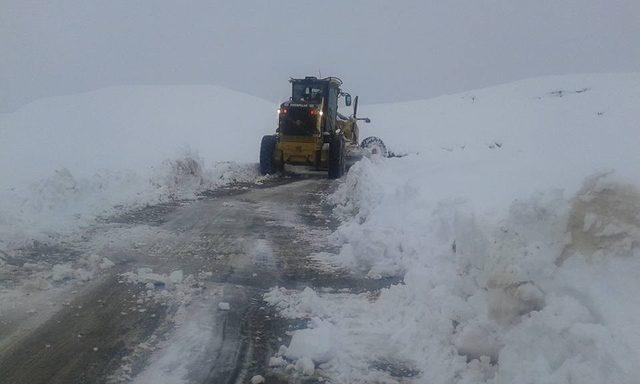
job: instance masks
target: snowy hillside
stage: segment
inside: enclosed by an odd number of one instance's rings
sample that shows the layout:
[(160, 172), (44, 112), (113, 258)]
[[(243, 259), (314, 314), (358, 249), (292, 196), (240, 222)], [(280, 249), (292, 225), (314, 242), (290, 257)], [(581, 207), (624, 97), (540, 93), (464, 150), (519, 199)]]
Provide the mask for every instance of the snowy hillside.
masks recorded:
[(274, 105), (264, 100), (215, 86), (122, 86), (102, 89), (92, 92), (38, 100), (10, 114), (0, 114), (0, 244), (0, 248), (20, 244), (31, 239), (46, 240), (70, 231), (116, 205), (136, 205), (159, 201), (171, 196), (189, 197), (196, 190), (200, 190), (235, 179), (254, 179), (260, 136), (273, 131), (276, 118)]
[[(375, 135), (382, 137), (387, 145), (397, 152), (416, 153), (431, 168), (423, 170), (430, 175), (440, 170), (454, 178), (446, 183), (430, 186), (431, 192), (446, 196), (458, 194), (469, 195), (463, 188), (473, 187), (473, 200), (486, 204), (503, 199), (512, 199), (548, 187), (571, 188), (575, 193), (584, 177), (596, 171), (616, 169), (617, 173), (633, 177), (638, 175), (640, 132), (639, 104), (640, 74), (605, 75), (578, 75), (537, 78), (430, 100), (393, 104), (363, 106), (359, 114), (371, 117), (372, 123), (361, 128), (361, 136)], [(455, 182), (455, 170), (468, 169), (468, 176), (478, 178)], [(496, 176), (489, 182), (481, 182), (492, 175)]]
[(370, 277), (403, 276), (404, 283), (383, 290), (379, 296), (275, 289), (265, 297), (287, 317), (308, 319), (309, 329), (294, 332), (291, 343), (280, 351), (284, 358), (310, 360), (337, 383), (395, 382), (398, 376), (420, 383), (635, 383), (640, 375), (640, 297), (640, 150), (640, 74), (559, 76), (535, 79), (429, 100), (398, 104), (362, 106), (362, 116), (371, 116), (372, 124), (361, 129), (362, 136), (381, 136), (394, 151), (410, 153), (402, 158), (364, 160), (354, 166), (331, 197), (342, 224), (332, 237), (340, 253), (316, 255), (320, 259)]

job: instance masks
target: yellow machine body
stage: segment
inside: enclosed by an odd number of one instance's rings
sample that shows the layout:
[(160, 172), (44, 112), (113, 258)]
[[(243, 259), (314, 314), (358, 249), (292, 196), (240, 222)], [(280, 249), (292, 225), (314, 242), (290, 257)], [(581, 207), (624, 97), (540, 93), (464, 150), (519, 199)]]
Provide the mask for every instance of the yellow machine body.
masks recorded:
[(286, 164), (301, 165), (317, 166), (321, 168), (320, 160), (322, 157), (322, 140), (319, 134), (311, 136), (293, 136), (281, 135), (274, 154), (276, 163)]

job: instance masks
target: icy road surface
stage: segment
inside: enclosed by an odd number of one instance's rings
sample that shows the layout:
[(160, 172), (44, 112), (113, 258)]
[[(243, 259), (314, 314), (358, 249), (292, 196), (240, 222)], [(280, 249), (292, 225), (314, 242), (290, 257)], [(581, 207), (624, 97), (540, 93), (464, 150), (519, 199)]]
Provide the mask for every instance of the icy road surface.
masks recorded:
[[(322, 179), (270, 181), (264, 186), (237, 186), (216, 191), (199, 200), (153, 206), (117, 217), (90, 229), (76, 242), (22, 252), (15, 263), (79, 259), (83, 254), (95, 254), (114, 262), (115, 266), (82, 284), (74, 273), (62, 274), (56, 297), (43, 298), (34, 320), (17, 309), (4, 314), (0, 329), (0, 370), (2, 383), (245, 383), (256, 375), (263, 375), (269, 383), (291, 381), (281, 370), (277, 374), (268, 369), (268, 360), (288, 338), (286, 332), (300, 326), (277, 317), (263, 301), (262, 295), (273, 286), (300, 288), (307, 286), (329, 289), (372, 290), (388, 282), (355, 279), (321, 264), (311, 256), (327, 249), (326, 239), (336, 224), (330, 216), (331, 209), (321, 201), (332, 190), (332, 182)], [(39, 297), (25, 298), (35, 304)]]

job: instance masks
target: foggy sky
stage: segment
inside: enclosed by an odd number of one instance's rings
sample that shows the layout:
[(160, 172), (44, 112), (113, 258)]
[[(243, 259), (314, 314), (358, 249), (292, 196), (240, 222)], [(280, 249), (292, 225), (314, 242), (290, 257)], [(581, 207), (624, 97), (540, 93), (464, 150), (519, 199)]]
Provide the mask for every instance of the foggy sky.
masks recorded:
[(640, 0), (527, 1), (523, 0), (431, 1), (114, 1), (50, 1), (0, 0), (0, 111), (9, 111), (37, 98), (91, 90), (110, 85), (143, 84), (209, 84), (220, 85), (275, 101), (289, 94), (288, 77), (308, 74), (337, 75), (343, 79), (347, 88), (367, 103), (421, 99), (540, 75), (593, 72), (621, 72), (640, 71)]

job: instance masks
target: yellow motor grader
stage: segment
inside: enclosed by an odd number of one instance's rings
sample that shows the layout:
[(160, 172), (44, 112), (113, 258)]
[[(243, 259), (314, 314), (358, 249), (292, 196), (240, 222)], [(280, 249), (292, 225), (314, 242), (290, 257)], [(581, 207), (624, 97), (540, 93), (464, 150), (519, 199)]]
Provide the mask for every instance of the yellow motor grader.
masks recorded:
[(338, 100), (343, 97), (346, 107), (352, 104), (351, 95), (341, 90), (342, 81), (336, 77), (319, 78), (306, 76), (304, 79), (290, 79), (292, 86), (292, 95), (289, 100), (281, 104), (278, 110), (278, 127), (275, 135), (267, 135), (262, 138), (260, 152), (260, 172), (264, 175), (283, 171), (286, 165), (303, 166), (316, 171), (327, 171), (330, 179), (340, 178), (344, 174), (346, 167), (364, 155), (368, 154), (387, 155), (387, 151), (382, 140), (376, 137), (368, 137), (359, 144), (359, 134), (358, 121), (371, 122), (368, 118), (357, 118), (358, 96), (355, 97), (352, 116), (344, 116), (338, 112)]

